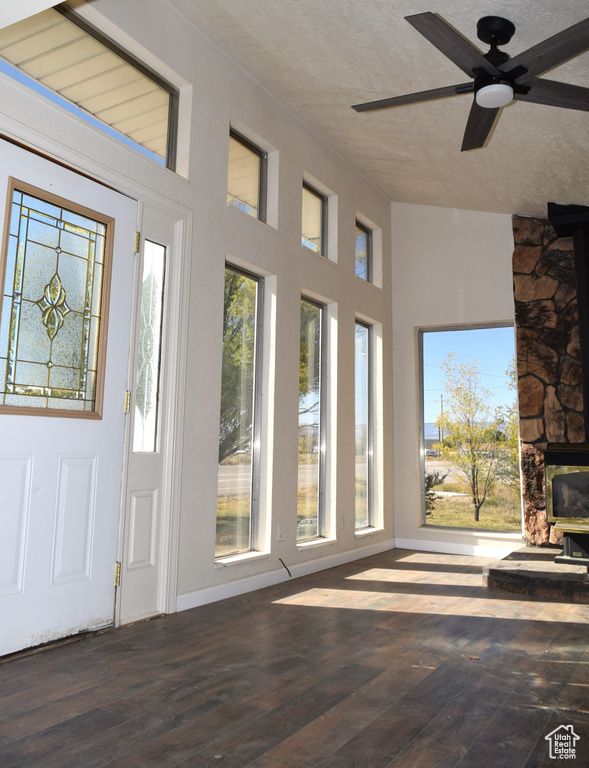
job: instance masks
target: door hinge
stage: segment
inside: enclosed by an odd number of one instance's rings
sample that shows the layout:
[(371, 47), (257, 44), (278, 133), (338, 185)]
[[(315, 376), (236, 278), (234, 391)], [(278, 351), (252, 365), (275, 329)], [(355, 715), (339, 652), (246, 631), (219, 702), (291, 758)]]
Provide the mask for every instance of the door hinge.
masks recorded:
[(115, 567), (115, 587), (120, 587), (121, 583), (121, 562), (117, 560)]
[(136, 232), (135, 235), (134, 253), (138, 253), (140, 252), (141, 240), (141, 232)]
[(131, 392), (130, 390), (126, 390), (125, 395), (125, 408), (124, 413), (127, 414), (130, 412), (131, 406)]

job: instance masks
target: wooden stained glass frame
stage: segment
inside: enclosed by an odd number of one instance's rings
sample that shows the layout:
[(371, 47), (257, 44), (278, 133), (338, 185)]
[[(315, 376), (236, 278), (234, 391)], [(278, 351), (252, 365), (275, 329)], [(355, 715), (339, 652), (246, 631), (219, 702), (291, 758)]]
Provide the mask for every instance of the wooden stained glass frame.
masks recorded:
[[(113, 218), (14, 178), (9, 177), (0, 268), (0, 413), (97, 419), (102, 418), (114, 227)], [(28, 238), (36, 229), (49, 237), (49, 243)]]

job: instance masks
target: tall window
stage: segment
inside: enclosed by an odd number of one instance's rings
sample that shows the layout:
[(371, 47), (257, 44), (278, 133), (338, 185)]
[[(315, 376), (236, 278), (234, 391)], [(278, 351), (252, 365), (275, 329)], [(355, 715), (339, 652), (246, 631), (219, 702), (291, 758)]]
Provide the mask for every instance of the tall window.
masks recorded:
[(521, 517), (518, 424), (516, 393), (513, 326), (445, 329), (420, 331), (421, 354), (423, 491), (424, 499), (423, 522), (428, 525), (499, 530), (521, 530)]
[(363, 323), (356, 321), (355, 326), (355, 529), (368, 528), (372, 523), (372, 489), (371, 442), (372, 435), (371, 392), (371, 328)]
[(227, 203), (238, 208), (253, 217), (265, 221), (266, 177), (267, 155), (261, 150), (236, 132), (231, 131), (229, 142), (229, 157)]
[(64, 4), (60, 4), (0, 30), (0, 69), (80, 117), (170, 168), (175, 168), (178, 101), (178, 90)]
[(324, 475), (324, 431), (322, 422), (324, 418), (323, 395), (323, 370), (324, 322), (325, 308), (307, 299), (301, 299), (300, 336), (299, 397), (298, 468), (297, 542), (318, 538), (323, 534), (322, 525)]
[(306, 183), (303, 183), (302, 194), (302, 245), (321, 255), (327, 255), (327, 198)]
[(261, 315), (260, 280), (251, 275), (227, 266), (225, 274), (222, 372), (220, 420), (216, 544), (216, 557), (244, 552), (255, 548), (255, 531), (257, 508), (258, 460), (257, 439), (257, 374), (260, 339), (258, 324)]
[(370, 230), (358, 222), (356, 222), (355, 235), (355, 275), (371, 283), (372, 280), (372, 234)]

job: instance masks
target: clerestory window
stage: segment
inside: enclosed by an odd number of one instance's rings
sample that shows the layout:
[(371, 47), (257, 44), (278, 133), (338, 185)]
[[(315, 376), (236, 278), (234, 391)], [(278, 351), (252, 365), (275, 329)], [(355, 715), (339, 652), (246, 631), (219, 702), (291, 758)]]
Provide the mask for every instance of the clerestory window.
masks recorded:
[(304, 181), (302, 191), (302, 245), (321, 255), (327, 256), (327, 198)]
[(232, 129), (230, 133), (229, 150), (227, 203), (255, 218), (265, 222), (266, 214), (266, 192), (267, 154)]
[(372, 282), (372, 232), (365, 226), (356, 221), (355, 234), (355, 275), (369, 282)]

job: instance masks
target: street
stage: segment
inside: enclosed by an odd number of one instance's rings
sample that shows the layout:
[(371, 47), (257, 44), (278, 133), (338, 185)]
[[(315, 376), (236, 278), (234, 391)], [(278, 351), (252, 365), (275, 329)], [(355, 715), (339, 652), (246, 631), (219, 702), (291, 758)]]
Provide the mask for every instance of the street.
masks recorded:
[(440, 470), (443, 472), (447, 472), (445, 482), (455, 482), (460, 479), (446, 464), (445, 462), (440, 459), (425, 458), (425, 471), (430, 472)]
[[(218, 468), (218, 496), (247, 494), (250, 490), (251, 476), (251, 468), (250, 464), (236, 464), (234, 465), (220, 465)], [(301, 464), (298, 468), (298, 481), (299, 487), (308, 486), (317, 483), (317, 476), (318, 464)], [(364, 477), (366, 473), (366, 464), (356, 464), (356, 473), (358, 477)]]

